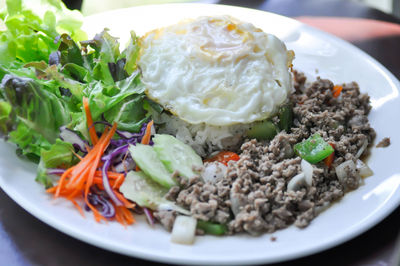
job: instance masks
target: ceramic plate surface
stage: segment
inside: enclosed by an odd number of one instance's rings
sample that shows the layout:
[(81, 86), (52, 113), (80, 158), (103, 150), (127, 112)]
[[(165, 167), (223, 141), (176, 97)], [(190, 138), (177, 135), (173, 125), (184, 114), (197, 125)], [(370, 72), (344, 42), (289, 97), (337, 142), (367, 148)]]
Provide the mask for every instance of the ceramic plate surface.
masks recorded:
[(369, 118), (377, 133), (377, 141), (390, 136), (392, 143), (388, 148), (373, 148), (368, 163), (375, 173), (358, 189), (348, 194), (340, 201), (321, 214), (306, 228), (302, 230), (292, 227), (273, 233), (277, 240), (272, 243), (270, 234), (254, 237), (244, 235), (224, 237), (205, 236), (197, 238), (194, 245), (190, 246), (177, 245), (170, 242), (170, 235), (160, 227), (150, 228), (141, 217), (136, 224), (126, 229), (116, 223), (99, 224), (89, 217), (83, 219), (71, 204), (63, 200), (55, 200), (45, 193), (43, 188), (34, 181), (36, 166), (20, 159), (15, 156), (15, 146), (0, 141), (0, 186), (8, 195), (29, 212), (51, 226), (67, 234), (86, 242), (102, 248), (120, 253), (145, 259), (169, 263), (194, 264), (245, 264), (268, 263), (292, 259), (318, 252), (349, 240), (375, 225), (393, 211), (400, 204), (400, 164), (398, 158), (400, 147), (400, 129), (399, 118), (400, 112), (399, 83), (390, 72), (368, 55), (346, 42), (288, 18), (265, 12), (235, 7), (199, 4), (174, 4), (170, 5), (147, 6), (118, 10), (87, 17), (84, 26), (90, 38), (105, 27), (109, 28), (112, 35), (120, 37), (123, 44), (128, 40), (130, 30), (135, 30), (139, 36), (155, 28), (169, 25), (185, 18), (193, 18), (205, 15), (223, 15), (227, 14), (252, 23), (266, 32), (273, 33), (283, 40), (297, 54), (293, 65), (297, 69), (303, 71), (312, 78), (319, 76), (330, 79), (337, 83), (357, 81), (362, 91), (369, 93), (373, 107)]

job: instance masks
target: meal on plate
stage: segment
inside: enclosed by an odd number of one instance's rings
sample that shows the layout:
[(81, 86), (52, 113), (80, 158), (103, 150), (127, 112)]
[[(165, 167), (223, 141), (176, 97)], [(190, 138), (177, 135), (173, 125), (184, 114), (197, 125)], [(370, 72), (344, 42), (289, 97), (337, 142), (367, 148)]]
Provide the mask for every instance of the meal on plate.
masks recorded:
[(294, 51), (288, 50), (282, 41), (249, 23), (227, 16), (194, 18), (151, 31), (138, 38), (132, 30), (129, 44), (121, 51), (119, 41), (105, 30), (89, 40), (81, 29), (82, 19), (79, 12), (68, 10), (60, 1), (42, 1), (42, 6), (29, 6), (28, 2), (10, 1), (0, 15), (2, 21), (0, 71), (0, 133), (6, 140), (17, 145), (17, 154), (38, 163), (37, 182), (43, 184), (49, 196), (69, 201), (84, 217), (93, 214), (95, 221), (114, 220), (126, 226), (135, 223), (135, 215), (144, 214), (152, 227), (157, 222), (172, 233), (172, 242), (191, 244), (196, 234), (229, 235), (237, 233), (256, 235), (273, 232), (291, 225), (304, 228), (322, 211), (349, 191), (356, 189), (373, 172), (362, 159), (376, 136), (366, 117), (371, 109), (368, 95), (361, 93), (357, 83), (335, 84), (326, 79), (307, 81), (303, 73), (293, 70)]

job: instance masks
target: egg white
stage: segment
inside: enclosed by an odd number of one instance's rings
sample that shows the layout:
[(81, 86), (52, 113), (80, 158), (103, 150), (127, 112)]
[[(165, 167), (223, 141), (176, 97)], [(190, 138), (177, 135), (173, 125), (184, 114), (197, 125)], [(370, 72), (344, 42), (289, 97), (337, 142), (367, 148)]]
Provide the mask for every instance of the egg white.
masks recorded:
[(226, 126), (241, 123), (245, 124), (268, 118), (285, 100), (292, 87), (290, 69), (292, 54), (288, 52), (283, 42), (273, 35), (268, 34), (248, 23), (241, 22), (227, 16), (222, 17), (203, 17), (193, 20), (187, 20), (177, 24), (150, 32), (140, 39), (141, 50), (139, 57), (139, 66), (142, 72), (142, 81), (146, 87), (147, 95), (184, 121), (193, 124), (203, 123), (216, 126)]

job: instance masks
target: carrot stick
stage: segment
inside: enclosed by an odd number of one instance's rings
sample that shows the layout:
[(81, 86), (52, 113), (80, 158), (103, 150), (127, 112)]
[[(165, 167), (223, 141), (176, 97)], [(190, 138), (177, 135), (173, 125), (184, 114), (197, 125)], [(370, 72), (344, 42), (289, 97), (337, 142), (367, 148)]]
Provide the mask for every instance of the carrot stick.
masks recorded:
[(77, 203), (75, 200), (71, 199), (70, 200), (73, 204), (78, 210), (83, 217), (85, 217), (84, 213), (82, 209)]
[[(82, 193), (84, 190), (84, 199), (89, 208), (93, 211), (96, 221), (105, 220), (98, 211), (88, 200), (88, 196), (89, 190), (93, 183), (93, 180), (97, 170), (101, 157), (108, 146), (110, 141), (116, 130), (116, 124), (114, 124), (111, 130), (106, 129), (96, 144), (84, 158), (76, 165), (66, 170), (63, 175), (62, 175), (55, 191), (55, 197), (62, 195), (71, 200)], [(55, 190), (48, 190), (51, 194)], [(66, 182), (67, 176), (69, 181)]]
[[(88, 200), (88, 196), (89, 190), (93, 183), (94, 176), (101, 157), (108, 146), (111, 139), (115, 132), (117, 127), (117, 125), (115, 122), (112, 128), (109, 132), (107, 132), (103, 133), (102, 137), (101, 137), (102, 141), (101, 142), (99, 141), (97, 146), (99, 147), (99, 151), (96, 156), (89, 172), (86, 183), (84, 194), (85, 201), (86, 203), (96, 216), (95, 215), (97, 221), (97, 215), (100, 216), (100, 219), (106, 219), (98, 213), (98, 211)], [(105, 136), (103, 140), (103, 136)]]
[(122, 194), (115, 190), (114, 191), (114, 192), (118, 199), (122, 201), (124, 204), (126, 208), (134, 208), (136, 205), (135, 204), (128, 201)]
[(118, 188), (121, 186), (124, 180), (124, 176), (122, 175), (118, 178), (117, 178), (113, 186), (112, 187), (113, 189)]
[(115, 206), (116, 213), (115, 217), (120, 223), (124, 225), (124, 226), (129, 225), (135, 222), (135, 220), (131, 212), (124, 206)]
[(339, 85), (335, 85), (332, 90), (333, 97), (338, 98), (341, 93), (341, 92), (343, 89), (343, 87)]
[(96, 144), (98, 141), (98, 137), (93, 124), (93, 121), (89, 106), (89, 102), (87, 98), (85, 96), (83, 99), (83, 105), (85, 112), (86, 116), (87, 124), (89, 131), (90, 137), (93, 145), (97, 145)]
[(57, 188), (56, 192), (54, 196), (57, 197), (60, 193), (61, 188), (64, 181), (71, 171), (72, 172), (74, 169), (74, 167), (72, 167), (70, 168), (64, 172), (64, 173), (61, 177), (59, 181), (59, 184)]
[(80, 160), (82, 160), (82, 157), (78, 154), (72, 149), (71, 148), (71, 152)]
[[(98, 155), (101, 145), (95, 145), (95, 146), (84, 158), (84, 159), (79, 162), (74, 168), (75, 168), (73, 172), (72, 173), (73, 177), (67, 186), (76, 186), (80, 179), (85, 177), (88, 174), (86, 173), (92, 169), (87, 166), (93, 164), (93, 160), (95, 160)], [(108, 133), (108, 129), (106, 129), (101, 137), (99, 141), (103, 142), (106, 137)], [(103, 153), (105, 151), (103, 150), (99, 152)], [(97, 169), (97, 164), (95, 166)]]
[(151, 120), (147, 125), (145, 133), (141, 141), (142, 144), (148, 145), (150, 141), (151, 133), (151, 128), (153, 124), (153, 120)]
[[(153, 120), (152, 120), (147, 124), (145, 133), (141, 141), (141, 145), (142, 144), (148, 145), (150, 141), (151, 133), (151, 128), (153, 124)], [(135, 171), (140, 171), (140, 169), (137, 165)]]

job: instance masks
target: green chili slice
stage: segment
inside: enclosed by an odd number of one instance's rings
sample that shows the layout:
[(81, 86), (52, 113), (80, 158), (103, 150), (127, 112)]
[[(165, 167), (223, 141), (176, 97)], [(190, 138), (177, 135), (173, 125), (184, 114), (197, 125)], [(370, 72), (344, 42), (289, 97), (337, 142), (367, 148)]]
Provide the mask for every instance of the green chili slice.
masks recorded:
[(311, 163), (317, 163), (321, 161), (327, 157), (332, 153), (334, 152), (334, 149), (326, 142), (323, 139), (319, 134), (314, 134), (309, 138), (300, 143), (295, 144), (294, 146), (294, 150), (297, 155), (303, 159)]
[(213, 223), (208, 221), (207, 221), (198, 220), (197, 224), (197, 228), (200, 229), (205, 230), (203, 231), (207, 234), (216, 235), (225, 235), (228, 230), (226, 225), (224, 224)]

